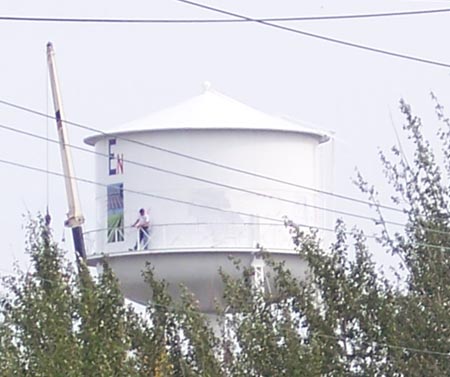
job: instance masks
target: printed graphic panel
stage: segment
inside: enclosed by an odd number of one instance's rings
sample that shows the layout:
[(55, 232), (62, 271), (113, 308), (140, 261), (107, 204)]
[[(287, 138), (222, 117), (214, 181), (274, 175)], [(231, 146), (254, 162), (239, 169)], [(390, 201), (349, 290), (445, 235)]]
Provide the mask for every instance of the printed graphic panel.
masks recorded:
[(120, 242), (124, 241), (124, 212), (123, 183), (115, 183), (107, 186), (107, 242), (111, 243), (114, 242)]

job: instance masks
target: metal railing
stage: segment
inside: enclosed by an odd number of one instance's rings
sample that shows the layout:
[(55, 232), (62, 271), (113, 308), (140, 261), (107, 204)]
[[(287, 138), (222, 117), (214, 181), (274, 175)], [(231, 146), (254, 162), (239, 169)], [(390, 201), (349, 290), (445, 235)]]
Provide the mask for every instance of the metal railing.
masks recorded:
[(293, 245), (287, 229), (280, 223), (198, 223), (191, 223), (154, 224), (149, 228), (148, 244), (144, 244), (148, 237), (140, 236), (139, 229), (132, 227), (118, 228), (113, 230), (99, 229), (85, 232), (85, 239), (88, 255), (148, 249), (153, 250), (159, 249), (202, 248), (253, 248), (258, 244), (268, 247), (285, 248), (291, 249)]

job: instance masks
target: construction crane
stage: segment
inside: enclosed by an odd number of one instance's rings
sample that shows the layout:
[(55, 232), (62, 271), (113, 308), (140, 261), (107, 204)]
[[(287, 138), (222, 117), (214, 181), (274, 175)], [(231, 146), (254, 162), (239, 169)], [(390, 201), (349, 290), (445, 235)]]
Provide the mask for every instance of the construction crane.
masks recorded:
[(47, 58), (53, 99), (61, 156), (62, 164), (64, 175), (66, 192), (69, 208), (65, 225), (72, 229), (73, 240), (75, 251), (80, 258), (85, 259), (86, 255), (85, 245), (82, 226), (85, 220), (81, 212), (76, 181), (75, 179), (71, 153), (69, 145), (60, 92), (59, 85), (57, 77), (55, 59), (55, 55), (52, 43), (47, 43)]

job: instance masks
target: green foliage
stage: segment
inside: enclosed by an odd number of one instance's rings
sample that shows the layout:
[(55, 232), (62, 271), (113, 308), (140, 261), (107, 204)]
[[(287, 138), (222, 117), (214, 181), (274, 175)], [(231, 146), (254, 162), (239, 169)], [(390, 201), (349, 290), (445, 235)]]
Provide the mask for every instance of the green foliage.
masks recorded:
[(408, 221), (404, 234), (395, 234), (392, 238), (385, 232), (383, 238), (385, 243), (390, 243), (393, 252), (401, 256), (404, 267), (408, 273), (407, 278), (407, 291), (398, 297), (398, 309), (396, 339), (402, 346), (430, 351), (426, 353), (408, 352), (397, 353), (395, 360), (399, 369), (407, 371), (409, 376), (430, 375), (450, 375), (450, 361), (448, 355), (450, 351), (450, 320), (449, 316), (450, 302), (450, 218), (449, 206), (450, 200), (448, 185), (450, 176), (448, 159), (449, 151), (450, 122), (444, 116), (442, 107), (436, 103), (436, 111), (443, 126), (438, 133), (442, 142), (442, 153), (445, 162), (439, 165), (434, 151), (423, 135), (421, 120), (412, 114), (411, 108), (405, 103), (401, 101), (401, 110), (407, 121), (404, 128), (414, 147), (413, 164), (409, 164), (396, 148), (392, 149), (397, 161), (392, 163), (382, 156), (387, 177), (393, 184), (399, 196), (397, 200), (406, 214)]
[[(252, 274), (251, 269), (243, 269), (243, 279), (236, 281), (224, 275), (225, 289), (225, 295), (228, 305), (228, 314), (224, 314), (223, 348), (227, 354), (223, 364), (229, 375), (236, 376), (308, 376), (317, 375), (320, 363), (312, 348), (307, 346), (301, 334), (302, 325), (294, 295), (297, 291), (298, 285), (289, 283), (284, 288), (278, 283), (276, 287), (276, 295), (269, 295), (260, 290), (254, 290), (248, 282), (248, 276)], [(277, 278), (281, 280), (283, 274), (289, 275), (289, 271), (285, 271), (282, 266), (276, 266), (279, 270)], [(287, 281), (286, 276), (283, 282)]]
[(7, 282), (11, 292), (11, 300), (4, 300), (3, 305), (4, 326), (17, 352), (15, 356), (20, 364), (20, 370), (16, 375), (31, 376), (77, 376), (81, 350), (73, 330), (75, 301), (70, 288), (71, 271), (64, 265), (62, 256), (58, 252), (57, 246), (52, 242), (49, 230), (45, 227), (41, 219), (36, 222), (31, 222), (28, 228), (29, 236), (27, 247), (35, 268), (33, 272), (23, 274), (18, 278), (11, 278)]
[(3, 300), (1, 305), (3, 320), (1, 324), (1, 336), (0, 340), (3, 375), (27, 376), (130, 376), (128, 356), (129, 351), (124, 301), (111, 270), (105, 265), (104, 272), (98, 282), (93, 281), (86, 266), (80, 261), (79, 272), (75, 273), (64, 261), (64, 256), (52, 240), (51, 233), (42, 218), (35, 221), (30, 221), (28, 228), (29, 236), (27, 246), (33, 265), (32, 272), (24, 273), (6, 280), (6, 286), (9, 290), (9, 295)]
[(128, 357), (128, 352), (131, 343), (123, 297), (119, 290), (118, 282), (109, 266), (104, 261), (103, 270), (98, 282), (94, 283), (85, 264), (80, 262), (78, 302), (77, 312), (79, 321), (79, 328), (77, 334), (82, 346), (82, 375), (111, 376), (131, 376), (132, 365)]
[(386, 251), (400, 258), (404, 271), (399, 283), (395, 284), (384, 277), (372, 260), (362, 230), (348, 230), (342, 221), (337, 221), (334, 241), (328, 249), (321, 248), (317, 233), (302, 230), (290, 221), (286, 222), (300, 258), (308, 267), (307, 276), (299, 280), (281, 263), (274, 263), (266, 253), (260, 253), (270, 271), (270, 291), (252, 284), (255, 271), (234, 261), (242, 276), (237, 280), (221, 272), (224, 288), (223, 306), (217, 310), (218, 322), (212, 325), (200, 311), (195, 297), (184, 288), (178, 301), (168, 294), (168, 283), (157, 279), (150, 265), (142, 274), (153, 295), (143, 315), (126, 306), (116, 278), (105, 261), (100, 278), (93, 278), (83, 261), (78, 261), (76, 270), (72, 269), (52, 239), (51, 231), (41, 218), (29, 223), (27, 248), (34, 268), (4, 281), (8, 293), (0, 302), (0, 376), (209, 376), (257, 377), (282, 376), (445, 376), (450, 375), (450, 233), (449, 224), (450, 120), (445, 117), (441, 106), (435, 105), (442, 127), (438, 133), (443, 146), (444, 163), (440, 164), (429, 142), (423, 137), (421, 120), (413, 115), (409, 106), (401, 101), (401, 109), (406, 121), (404, 128), (415, 153), (408, 160), (400, 148), (394, 146), (392, 157), (380, 154), (385, 173), (395, 192), (394, 203), (406, 216), (408, 222), (402, 232), (390, 234), (376, 198), (376, 191), (359, 176), (358, 185), (372, 201), (379, 216), (380, 232), (379, 241)]

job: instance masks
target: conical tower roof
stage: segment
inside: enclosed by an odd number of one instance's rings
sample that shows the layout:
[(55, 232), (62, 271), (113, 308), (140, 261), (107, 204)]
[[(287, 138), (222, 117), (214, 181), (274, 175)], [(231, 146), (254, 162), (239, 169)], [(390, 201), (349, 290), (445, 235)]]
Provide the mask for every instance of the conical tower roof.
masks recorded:
[(302, 133), (317, 137), (320, 143), (329, 140), (327, 133), (305, 125), (301, 122), (294, 121), (279, 117), (269, 115), (233, 99), (207, 87), (203, 93), (169, 108), (164, 109), (101, 134), (94, 135), (84, 139), (87, 144), (93, 145), (106, 135), (116, 135), (161, 130), (202, 129), (233, 129), (279, 131)]

